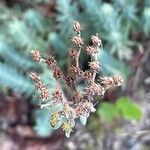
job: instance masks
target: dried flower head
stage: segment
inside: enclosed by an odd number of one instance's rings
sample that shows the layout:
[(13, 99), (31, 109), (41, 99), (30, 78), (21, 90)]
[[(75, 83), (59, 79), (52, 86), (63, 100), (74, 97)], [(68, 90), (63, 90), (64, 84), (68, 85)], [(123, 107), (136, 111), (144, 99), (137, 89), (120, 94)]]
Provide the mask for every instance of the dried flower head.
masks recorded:
[(41, 57), (41, 52), (37, 50), (31, 50), (31, 52), (30, 52), (33, 59), (33, 60), (38, 61), (39, 61), (39, 62), (43, 60)]
[(98, 61), (93, 61), (89, 62), (89, 67), (94, 71), (98, 72), (102, 69), (101, 68)]
[(87, 87), (85, 87), (84, 92), (84, 93), (86, 96), (90, 96), (93, 95), (91, 96), (97, 95), (103, 97), (103, 96), (105, 92), (104, 86), (103, 88), (100, 84), (96, 83), (94, 83), (92, 84)]
[(102, 42), (101, 43), (101, 38), (100, 40), (97, 34), (94, 36), (94, 34), (91, 38), (94, 46), (98, 47), (101, 46)]
[(76, 103), (77, 103), (81, 102), (83, 98), (81, 94), (80, 96), (80, 93), (76, 91), (74, 91), (73, 94), (72, 100)]
[(44, 84), (40, 81), (39, 81), (35, 83), (36, 88), (41, 91), (44, 87), (45, 88)]
[(49, 92), (47, 88), (45, 87), (41, 89), (40, 98), (43, 100), (48, 100), (49, 98)]
[(92, 46), (88, 46), (87, 48), (86, 46), (86, 51), (88, 55), (92, 55), (93, 54), (98, 53), (98, 49), (97, 48)]
[(82, 28), (79, 22), (75, 21), (73, 25), (73, 30), (78, 33), (82, 31)]
[(53, 94), (53, 99), (57, 101), (58, 102), (63, 102), (63, 98), (61, 89), (60, 88), (56, 88), (56, 89)]
[(101, 83), (105, 88), (105, 89), (109, 89), (112, 85), (113, 87), (114, 82), (112, 77), (100, 77), (99, 80)]
[(76, 59), (78, 55), (78, 51), (73, 49), (70, 49), (68, 54), (69, 54), (70, 59)]
[[(115, 75), (112, 77), (99, 77), (99, 83), (96, 82), (96, 77), (97, 73), (102, 69), (98, 61), (98, 49), (101, 45), (101, 41), (97, 34), (92, 36), (91, 39), (93, 44), (91, 46), (87, 46), (85, 50), (86, 50), (87, 54), (91, 56), (91, 60), (88, 64), (90, 68), (84, 71), (80, 67), (80, 55), (84, 47), (80, 45), (84, 44), (81, 35), (82, 28), (78, 21), (73, 23), (73, 29), (76, 33), (76, 35), (72, 37), (71, 41), (75, 44), (76, 48), (69, 50), (69, 62), (67, 71), (64, 75), (53, 56), (49, 55), (48, 58), (42, 59), (40, 51), (36, 50), (32, 50), (31, 53), (33, 60), (41, 62), (46, 63), (49, 69), (51, 69), (53, 73), (53, 77), (54, 77), (57, 83), (57, 88), (51, 93), (48, 88), (42, 82), (40, 78), (36, 73), (32, 72), (29, 73), (30, 78), (34, 81), (36, 87), (42, 100), (41, 104), (41, 108), (46, 107), (50, 109), (54, 109), (56, 108), (55, 112), (51, 115), (50, 125), (55, 129), (61, 126), (65, 133), (68, 138), (72, 130), (75, 124), (75, 120), (81, 117), (85, 117), (88, 118), (90, 113), (97, 111), (94, 107), (96, 103), (95, 102), (95, 97), (99, 98), (103, 98), (105, 91), (112, 86), (118, 86), (122, 85), (123, 81), (122, 77), (119, 75)], [(79, 92), (79, 85), (81, 85), (83, 82), (83, 86)], [(63, 92), (64, 87), (66, 87), (69, 89)], [(62, 83), (68, 85), (62, 87)], [(51, 95), (53, 97), (50, 99)]]
[(91, 72), (86, 70), (87, 71), (82, 72), (82, 78), (85, 80), (90, 80), (88, 81), (92, 80), (92, 78), (93, 76)]
[(84, 44), (83, 41), (79, 35), (75, 36), (74, 35), (71, 39), (71, 41), (75, 44), (79, 46), (83, 44)]
[(76, 78), (71, 76), (67, 75), (69, 76), (64, 77), (64, 79), (67, 85), (70, 86), (74, 85), (75, 79)]
[(113, 79), (115, 87), (116, 86), (121, 86), (123, 83), (123, 78), (119, 75), (114, 75)]
[(52, 67), (55, 65), (56, 65), (56, 61), (53, 56), (49, 55), (49, 56), (46, 60), (47, 65), (51, 68)]
[(81, 75), (82, 71), (80, 70), (81, 69), (72, 65), (69, 69), (70, 75), (75, 77), (76, 76), (80, 77), (79, 76)]
[(56, 79), (61, 79), (62, 77), (62, 73), (59, 67), (58, 66), (54, 68), (53, 73), (53, 77)]

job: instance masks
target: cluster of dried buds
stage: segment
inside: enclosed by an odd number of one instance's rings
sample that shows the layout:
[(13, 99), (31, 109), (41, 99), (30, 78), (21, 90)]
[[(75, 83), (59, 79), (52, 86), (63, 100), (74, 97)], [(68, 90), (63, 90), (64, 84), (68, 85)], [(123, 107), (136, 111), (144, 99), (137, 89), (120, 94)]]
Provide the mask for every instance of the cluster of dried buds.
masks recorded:
[[(98, 57), (98, 53), (100, 49), (102, 43), (97, 34), (91, 37), (92, 45), (86, 47), (85, 50), (91, 58), (90, 62), (88, 63), (89, 69), (84, 71), (79, 68), (79, 62), (81, 50), (84, 50), (83, 45), (84, 43), (82, 37), (81, 39), (81, 34), (82, 28), (78, 21), (73, 23), (73, 29), (77, 34), (71, 38), (72, 43), (77, 47), (73, 49), (69, 49), (69, 63), (68, 74), (64, 75), (53, 56), (49, 55), (48, 58), (42, 58), (40, 51), (36, 50), (31, 50), (31, 55), (34, 61), (46, 63), (48, 67), (52, 70), (53, 76), (56, 80), (59, 86), (57, 86), (53, 93), (50, 93), (46, 86), (41, 82), (40, 77), (33, 72), (30, 72), (29, 75), (34, 81), (36, 87), (40, 94), (40, 97), (43, 103), (41, 103), (41, 108), (45, 107), (49, 107), (51, 109), (61, 105), (60, 109), (55, 111), (51, 114), (50, 125), (54, 128), (58, 128), (61, 126), (65, 133), (68, 138), (75, 124), (75, 120), (80, 117), (87, 118), (91, 112), (95, 112), (95, 96), (98, 97), (99, 95), (99, 99), (103, 98), (105, 91), (106, 90), (113, 86), (118, 86), (122, 85), (123, 81), (122, 77), (120, 75), (116, 75), (112, 77), (100, 77), (96, 83), (96, 77), (97, 73), (102, 69), (97, 59)], [(69, 100), (64, 96), (63, 91), (63, 86), (60, 84), (62, 80), (69, 88), (72, 94), (69, 98)], [(83, 89), (79, 91), (77, 87), (80, 81), (85, 82)]]

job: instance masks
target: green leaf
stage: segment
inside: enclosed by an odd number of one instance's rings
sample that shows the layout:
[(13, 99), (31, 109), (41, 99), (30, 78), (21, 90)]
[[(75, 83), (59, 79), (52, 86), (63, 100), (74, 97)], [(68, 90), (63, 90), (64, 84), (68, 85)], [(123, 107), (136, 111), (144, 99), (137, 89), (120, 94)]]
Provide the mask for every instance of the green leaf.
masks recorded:
[(122, 76), (127, 77), (132, 71), (131, 66), (130, 68), (128, 64), (128, 66), (124, 63), (115, 58), (111, 55), (108, 53), (107, 52), (107, 51), (103, 49), (104, 50), (100, 50), (99, 54), (98, 58), (99, 56), (99, 60), (102, 66), (102, 67), (104, 74), (109, 75), (117, 74), (121, 74)]
[(80, 116), (80, 120), (81, 124), (85, 126), (87, 122), (87, 116)]
[(23, 74), (19, 73), (18, 70), (10, 65), (6, 64), (0, 63), (0, 85), (5, 86), (7, 86), (20, 93), (25, 93), (27, 97), (28, 96), (29, 96), (33, 93), (34, 87), (32, 83), (27, 77), (23, 76)]
[(35, 117), (36, 115), (35, 120), (36, 118), (36, 124), (34, 128), (38, 135), (43, 136), (48, 136), (52, 134), (53, 130), (50, 126), (49, 123), (51, 111), (48, 109), (40, 109), (36, 111), (35, 112)]
[(8, 64), (10, 64), (24, 71), (26, 71), (31, 67), (33, 67), (33, 63), (28, 59), (30, 58), (25, 57), (24, 54), (19, 52), (14, 48), (10, 45), (4, 42), (5, 43), (0, 43), (0, 56), (2, 56)]
[(99, 107), (97, 114), (98, 112), (98, 114), (101, 118), (103, 121), (111, 122), (113, 119), (119, 116), (119, 114), (118, 110), (117, 110), (115, 105), (107, 102), (103, 102), (100, 106), (100, 109)]
[(142, 112), (139, 106), (131, 101), (131, 100), (126, 97), (122, 97), (118, 99), (116, 105), (118, 110), (122, 113), (123, 117), (129, 120), (139, 120), (141, 118), (142, 114)]
[(26, 11), (24, 15), (24, 19), (27, 23), (29, 26), (30, 27), (35, 30), (36, 30), (41, 33), (44, 32), (44, 31), (47, 26), (46, 25), (46, 21), (44, 17), (37, 11), (33, 9), (30, 9)]

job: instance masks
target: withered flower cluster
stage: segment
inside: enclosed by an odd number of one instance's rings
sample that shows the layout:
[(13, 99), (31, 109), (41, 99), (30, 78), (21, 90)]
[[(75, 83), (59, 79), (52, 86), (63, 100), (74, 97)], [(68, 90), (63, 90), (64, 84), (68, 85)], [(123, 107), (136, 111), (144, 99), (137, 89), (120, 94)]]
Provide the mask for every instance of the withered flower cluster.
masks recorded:
[[(30, 72), (29, 75), (35, 83), (36, 88), (39, 92), (41, 100), (45, 103), (41, 103), (41, 108), (45, 107), (49, 107), (50, 109), (55, 106), (60, 104), (62, 106), (60, 110), (54, 111), (51, 115), (50, 124), (53, 128), (57, 128), (62, 127), (65, 133), (68, 138), (73, 129), (74, 125), (77, 118), (83, 117), (87, 118), (91, 112), (95, 112), (96, 111), (94, 107), (96, 102), (95, 101), (95, 96), (100, 98), (99, 99), (103, 98), (105, 91), (110, 88), (114, 86), (118, 86), (122, 85), (123, 81), (122, 77), (119, 75), (115, 75), (112, 77), (99, 77), (97, 82), (96, 80), (96, 76), (99, 71), (101, 71), (101, 67), (98, 61), (98, 53), (102, 44), (102, 43), (97, 34), (91, 37), (92, 45), (88, 46), (85, 48), (83, 39), (81, 37), (81, 31), (83, 30), (79, 22), (74, 22), (73, 29), (77, 34), (70, 39), (76, 48), (70, 48), (68, 54), (69, 55), (68, 59), (69, 61), (68, 74), (65, 76), (57, 64), (57, 63), (54, 57), (50, 55), (46, 58), (42, 58), (40, 51), (36, 50), (31, 50), (31, 55), (34, 60), (38, 62), (47, 64), (48, 68), (52, 69), (53, 75), (58, 85), (52, 94), (42, 82), (39, 76), (35, 72)], [(80, 68), (79, 63), (80, 56), (81, 50), (85, 50), (87, 54), (91, 59), (89, 63), (89, 70), (84, 71)], [(62, 81), (69, 87), (72, 92), (71, 98), (68, 99), (64, 96), (63, 89), (60, 83), (62, 83)], [(80, 81), (84, 82), (84, 87), (82, 91), (77, 88)]]

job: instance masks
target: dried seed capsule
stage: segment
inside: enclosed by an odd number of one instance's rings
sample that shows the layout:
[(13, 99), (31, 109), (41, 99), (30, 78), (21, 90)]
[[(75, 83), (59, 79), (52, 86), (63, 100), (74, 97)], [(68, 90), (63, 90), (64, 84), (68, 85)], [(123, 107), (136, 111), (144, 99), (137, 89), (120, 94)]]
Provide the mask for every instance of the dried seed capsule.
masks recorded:
[(120, 75), (116, 75), (113, 77), (114, 85), (117, 86), (121, 86), (123, 83), (123, 79)]
[(39, 61), (43, 60), (41, 57), (41, 52), (37, 50), (31, 50), (31, 52), (30, 52), (33, 59), (33, 60), (37, 61), (41, 62)]
[(58, 102), (63, 102), (62, 91), (58, 88), (54, 91), (53, 95), (53, 99), (57, 101)]
[(49, 68), (50, 67), (54, 67), (52, 66), (56, 65), (56, 61), (52, 55), (48, 55), (50, 56), (46, 59), (46, 62)]
[(74, 31), (80, 33), (78, 32), (82, 31), (82, 28), (79, 22), (75, 21), (73, 25), (73, 29)]
[(91, 38), (94, 46), (98, 47), (101, 46), (101, 38), (100, 40), (97, 34), (94, 36), (94, 34)]
[(47, 88), (46, 87), (42, 89), (40, 94), (40, 98), (43, 100), (48, 100), (49, 98), (49, 93)]
[(53, 76), (56, 80), (61, 78), (62, 77), (62, 73), (59, 67), (57, 66), (56, 66), (53, 71)]
[(38, 90), (43, 91), (41, 90), (45, 87), (41, 81), (38, 81), (38, 83), (37, 81), (35, 85)]
[(71, 39), (71, 41), (75, 44), (79, 45), (79, 46), (83, 44), (84, 44), (83, 41), (79, 35), (75, 36), (74, 35)]
[(85, 96), (90, 96), (93, 95), (91, 96), (97, 95), (103, 97), (103, 96), (105, 92), (104, 86), (103, 88), (100, 84), (98, 84), (94, 83), (90, 85), (86, 87), (85, 86), (84, 92)]
[(72, 65), (69, 69), (69, 74), (73, 76), (78, 77), (81, 75), (82, 71), (83, 70), (79, 70), (81, 69)]
[(92, 46), (88, 46), (87, 48), (86, 46), (86, 50), (87, 54), (92, 55), (90, 54), (98, 53), (98, 49), (97, 48)]
[(101, 70), (101, 68), (98, 61), (91, 61), (90, 63), (89, 61), (89, 66), (92, 70), (97, 72)]
[(68, 53), (69, 57), (72, 59), (76, 59), (78, 55), (78, 51), (76, 50), (70, 49)]
[(114, 82), (112, 77), (100, 77), (99, 80), (101, 83), (105, 88), (105, 89), (109, 89), (110, 87), (114, 85)]

